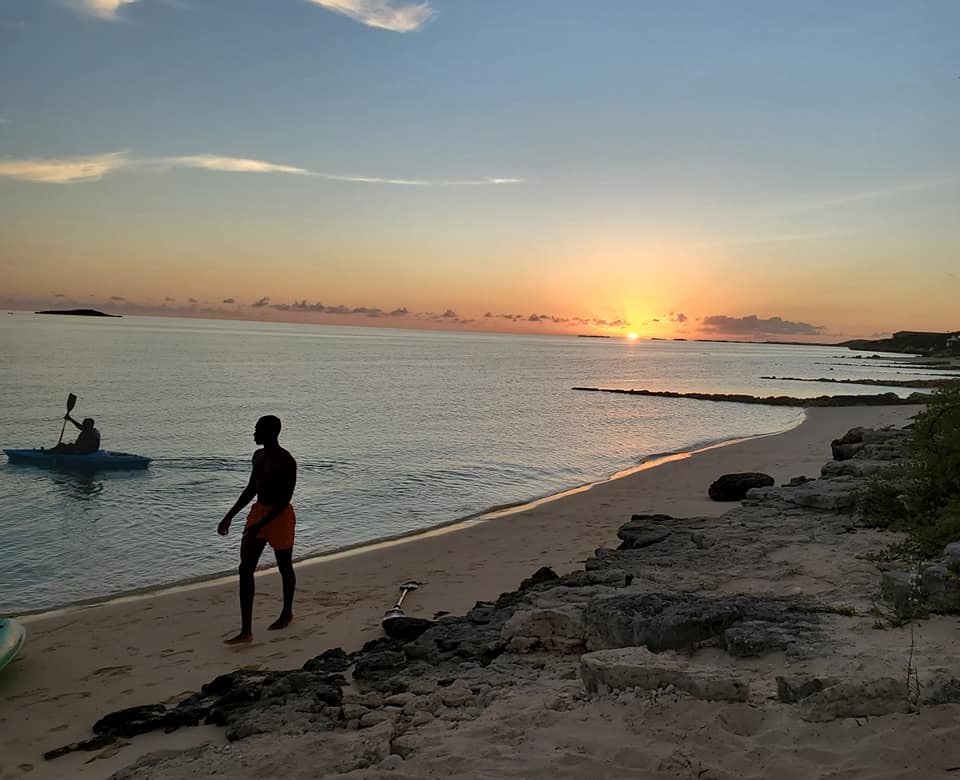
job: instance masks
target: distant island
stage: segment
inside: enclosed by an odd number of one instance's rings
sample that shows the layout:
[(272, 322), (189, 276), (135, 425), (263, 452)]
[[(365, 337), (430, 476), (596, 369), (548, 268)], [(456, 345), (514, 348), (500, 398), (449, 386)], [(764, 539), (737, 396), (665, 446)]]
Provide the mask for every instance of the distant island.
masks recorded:
[(48, 310), (35, 312), (35, 314), (62, 315), (97, 317), (120, 317), (123, 315), (114, 315), (91, 309), (74, 309), (70, 310)]
[(608, 335), (588, 334), (577, 334), (577, 338), (612, 338)]
[[(856, 351), (878, 351), (892, 353), (902, 353), (935, 357), (947, 357), (960, 355), (960, 331), (935, 332), (899, 331), (888, 338), (875, 340), (857, 339), (834, 343), (803, 341), (769, 340), (762, 341), (746, 340), (698, 338), (691, 340), (699, 342), (798, 346), (841, 347)], [(674, 341), (681, 341), (685, 339), (675, 338)]]
[(960, 331), (946, 332), (930, 332), (901, 331), (893, 333), (890, 338), (875, 340), (852, 340), (840, 343), (835, 346), (844, 346), (852, 350), (861, 350), (919, 354), (931, 356), (953, 356), (960, 355)]

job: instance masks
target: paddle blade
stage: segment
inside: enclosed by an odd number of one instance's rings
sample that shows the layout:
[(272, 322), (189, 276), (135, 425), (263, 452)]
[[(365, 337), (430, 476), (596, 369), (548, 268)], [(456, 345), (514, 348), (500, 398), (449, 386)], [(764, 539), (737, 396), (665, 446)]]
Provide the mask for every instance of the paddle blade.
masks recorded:
[(73, 393), (69, 393), (67, 398), (66, 405), (67, 414), (72, 411), (76, 404), (77, 398)]

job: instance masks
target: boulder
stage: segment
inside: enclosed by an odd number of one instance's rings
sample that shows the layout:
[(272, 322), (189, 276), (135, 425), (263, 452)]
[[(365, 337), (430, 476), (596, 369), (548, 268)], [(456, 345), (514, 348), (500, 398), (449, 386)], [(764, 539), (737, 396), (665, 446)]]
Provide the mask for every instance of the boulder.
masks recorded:
[(948, 566), (953, 565), (960, 565), (960, 541), (955, 541), (945, 546), (943, 553), (943, 558), (944, 564)]
[(709, 497), (716, 501), (740, 501), (746, 496), (747, 491), (753, 488), (760, 488), (775, 485), (775, 480), (769, 475), (761, 473), (735, 473), (721, 476), (711, 484), (708, 490)]
[(861, 427), (855, 427), (839, 438), (832, 441), (831, 444), (832, 456), (834, 460), (842, 461), (853, 457), (863, 446), (863, 437), (864, 429)]

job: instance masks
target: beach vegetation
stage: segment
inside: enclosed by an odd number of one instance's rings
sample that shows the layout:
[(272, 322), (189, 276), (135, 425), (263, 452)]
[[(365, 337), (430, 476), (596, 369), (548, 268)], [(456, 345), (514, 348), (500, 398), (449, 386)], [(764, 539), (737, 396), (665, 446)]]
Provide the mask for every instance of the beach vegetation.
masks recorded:
[(938, 557), (946, 544), (960, 539), (960, 384), (942, 388), (932, 394), (926, 408), (916, 416), (912, 429), (910, 456), (902, 462), (874, 475), (860, 496), (859, 506), (867, 524), (874, 527), (903, 532), (907, 535), (905, 542), (899, 543), (893, 557), (925, 558)]

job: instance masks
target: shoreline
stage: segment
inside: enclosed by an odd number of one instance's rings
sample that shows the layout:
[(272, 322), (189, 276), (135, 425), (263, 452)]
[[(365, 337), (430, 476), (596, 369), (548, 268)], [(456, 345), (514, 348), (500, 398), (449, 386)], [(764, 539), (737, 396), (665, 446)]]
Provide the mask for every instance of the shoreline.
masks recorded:
[[(648, 455), (641, 463), (592, 481), (529, 499), (492, 506), (474, 513), (420, 529), (376, 538), (293, 559), (297, 567), (318, 565), (418, 541), (424, 538), (463, 531), (478, 524), (500, 519), (591, 490), (598, 486), (673, 462), (684, 460), (711, 450), (786, 433), (802, 425), (808, 417), (804, 409), (794, 424), (781, 430), (696, 445), (691, 449)], [(147, 586), (37, 609), (15, 612), (10, 615), (26, 625), (36, 621), (66, 615), (101, 606), (130, 603), (165, 595), (188, 592), (234, 582), (235, 572), (228, 570)], [(266, 563), (258, 566), (254, 576), (262, 577), (276, 570), (276, 563)]]
[(479, 522), (458, 532), (415, 536), (414, 543), (394, 544), (299, 568), (294, 623), (284, 631), (265, 631), (280, 602), (280, 577), (269, 571), (257, 579), (253, 643), (233, 648), (222, 643), (237, 630), (236, 582), (209, 583), (183, 592), (154, 593), (125, 603), (110, 603), (30, 618), (24, 651), (0, 676), (0, 726), (5, 734), (5, 780), (73, 777), (82, 780), (105, 777), (148, 752), (227, 742), (222, 730), (209, 727), (183, 729), (172, 735), (150, 734), (99, 754), (76, 753), (47, 763), (43, 752), (90, 737), (93, 723), (109, 712), (150, 702), (175, 702), (219, 675), (235, 669), (293, 669), (326, 650), (338, 647), (351, 651), (382, 635), (381, 616), (396, 600), (399, 584), (413, 578), (424, 584), (403, 603), (410, 617), (463, 614), (476, 603), (513, 589), (543, 565), (561, 573), (578, 570), (599, 546), (615, 546), (617, 529), (635, 513), (661, 513), (676, 517), (718, 518), (736, 504), (712, 502), (706, 487), (722, 473), (762, 470), (781, 484), (798, 475), (819, 476), (821, 466), (830, 459), (830, 441), (855, 426), (902, 425), (920, 406), (810, 409), (803, 423), (788, 431), (708, 449), (534, 507), (510, 512), (510, 522)]

